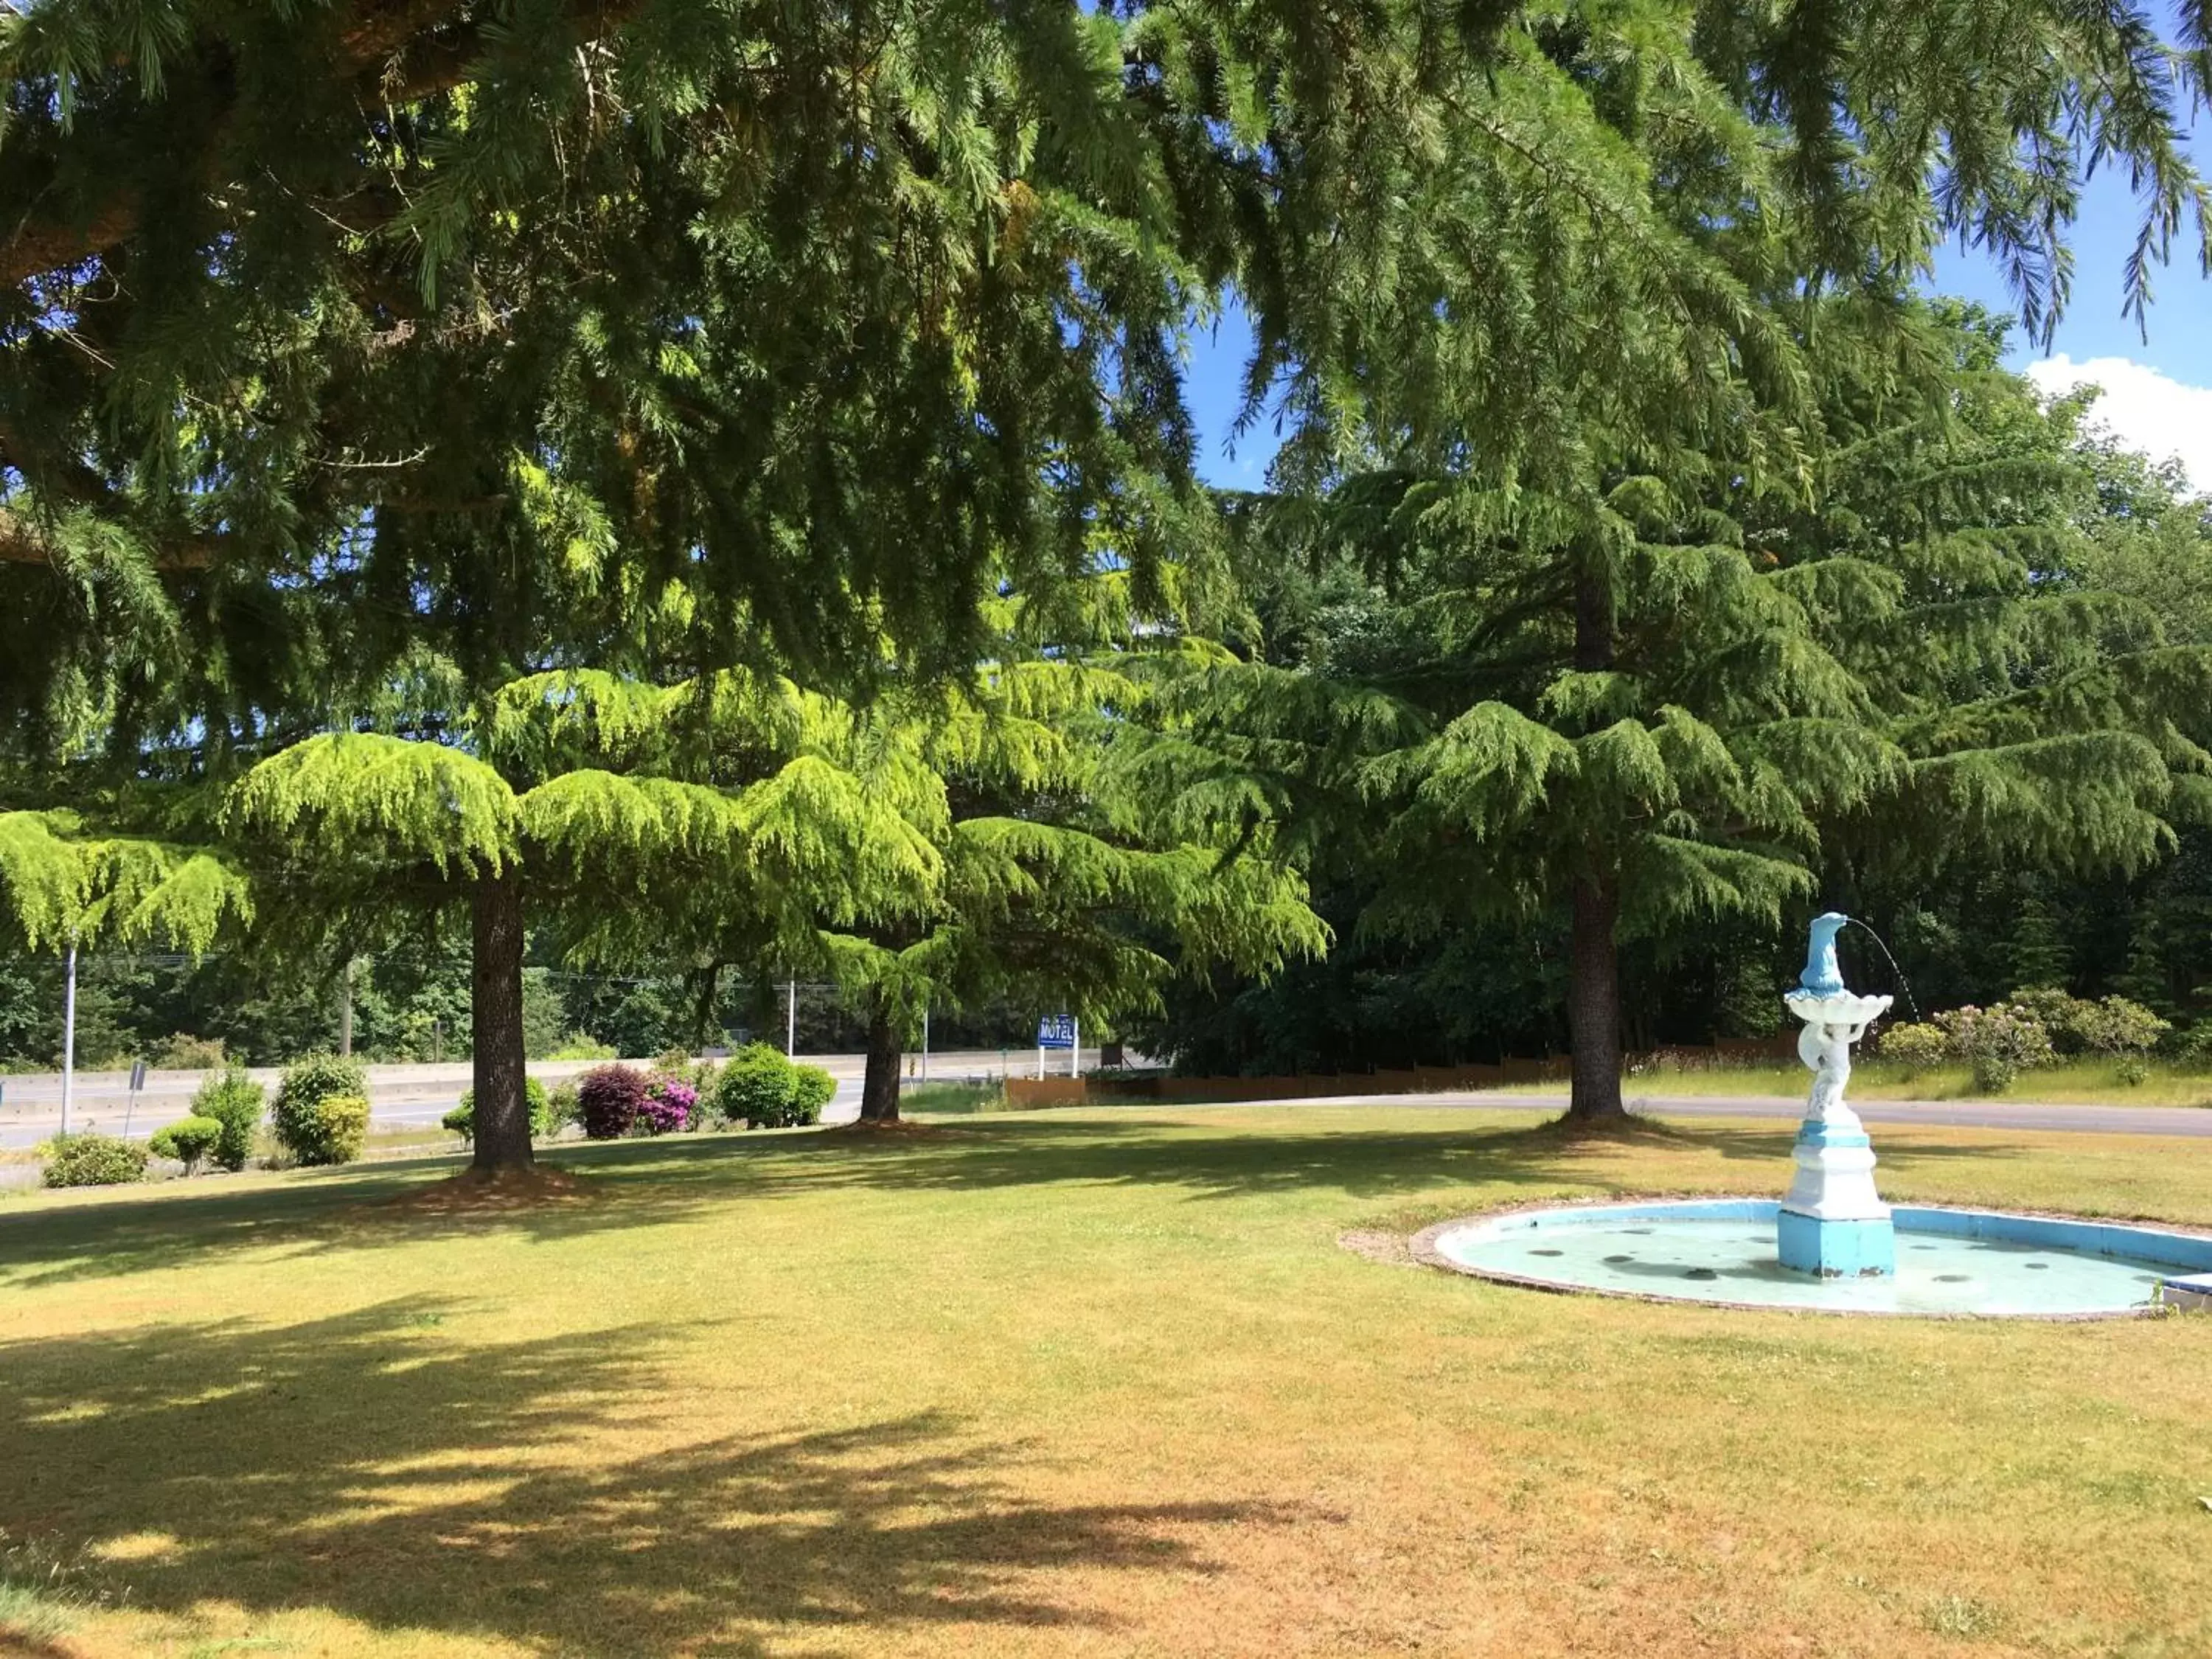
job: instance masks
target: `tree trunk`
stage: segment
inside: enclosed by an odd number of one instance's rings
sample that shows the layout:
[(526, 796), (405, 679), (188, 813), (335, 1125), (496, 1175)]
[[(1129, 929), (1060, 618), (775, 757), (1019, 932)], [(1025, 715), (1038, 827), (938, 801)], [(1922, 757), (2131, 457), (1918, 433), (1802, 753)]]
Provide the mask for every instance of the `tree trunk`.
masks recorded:
[(711, 1039), (720, 1035), (715, 1026), (714, 1016), (719, 1000), (719, 976), (720, 963), (714, 963), (697, 971), (694, 982), (693, 1053), (695, 1056), (702, 1054), (714, 1044)]
[(1613, 608), (1607, 580), (1601, 571), (1586, 567), (1575, 576), (1575, 667), (1580, 672), (1598, 672), (1611, 668), (1614, 659)]
[[(1578, 1121), (1618, 1120), (1626, 1115), (1620, 1091), (1621, 1025), (1616, 930), (1620, 908), (1617, 878), (1609, 875), (1578, 878), (1573, 890), (1569, 999), (1571, 1080), (1570, 1117)], [(1579, 672), (1598, 672), (1611, 668), (1614, 659), (1613, 608), (1607, 574), (1591, 551), (1576, 576), (1574, 660)]]
[(339, 984), (340, 1007), (339, 1012), (338, 1053), (341, 1057), (350, 1057), (353, 1051), (354, 1021), (354, 992), (358, 958), (349, 956), (344, 963)]
[(891, 1124), (899, 1121), (900, 1069), (902, 1059), (902, 1042), (886, 1000), (879, 994), (872, 1000), (860, 1111), (862, 1121)]
[(534, 1160), (525, 1081), (525, 1049), (522, 1019), (524, 927), (520, 873), (511, 866), (502, 875), (479, 878), (473, 893), (473, 960), (471, 1025), (473, 1041), (474, 1168), (484, 1174), (532, 1167)]
[(1618, 888), (1613, 878), (1578, 881), (1573, 893), (1569, 1002), (1571, 1054), (1571, 1117), (1578, 1121), (1613, 1120), (1626, 1115), (1620, 1089), (1621, 1034), (1620, 988), (1615, 933), (1619, 908)]

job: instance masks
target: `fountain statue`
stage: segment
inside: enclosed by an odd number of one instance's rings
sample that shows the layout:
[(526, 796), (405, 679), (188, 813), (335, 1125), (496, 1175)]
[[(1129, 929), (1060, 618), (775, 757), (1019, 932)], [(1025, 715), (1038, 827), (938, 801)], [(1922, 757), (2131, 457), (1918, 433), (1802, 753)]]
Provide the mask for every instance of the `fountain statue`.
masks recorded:
[(1778, 1215), (1778, 1250), (1784, 1267), (1825, 1277), (1882, 1275), (1895, 1272), (1894, 1231), (1890, 1210), (1876, 1194), (1872, 1176), (1876, 1159), (1862, 1122), (1845, 1100), (1850, 1049), (1869, 1022), (1887, 1011), (1893, 999), (1856, 995), (1845, 988), (1837, 960), (1834, 937), (1849, 918), (1831, 911), (1812, 921), (1807, 961), (1798, 986), (1785, 995), (1785, 1005), (1805, 1024), (1798, 1041), (1799, 1056), (1814, 1073), (1807, 1111), (1795, 1144), (1796, 1176)]
[[(2132, 1315), (2154, 1308), (2212, 1307), (2212, 1236), (2083, 1219), (1906, 1205), (1893, 1213), (1875, 1190), (1875, 1158), (1863, 1124), (1846, 1100), (1852, 1047), (1892, 1000), (1853, 994), (1841, 975), (1834, 945), (1846, 917), (1829, 913), (1814, 920), (1805, 969), (1784, 1002), (1802, 1024), (1798, 1052), (1814, 1074), (1808, 1108), (1794, 1147), (1796, 1171), (1786, 1197), (1577, 1202), (1459, 1217), (1424, 1230), (1410, 1242), (1417, 1261), (1510, 1284), (1723, 1306), (1864, 1313), (2087, 1317)], [(1774, 1224), (1772, 1252), (1761, 1226)]]

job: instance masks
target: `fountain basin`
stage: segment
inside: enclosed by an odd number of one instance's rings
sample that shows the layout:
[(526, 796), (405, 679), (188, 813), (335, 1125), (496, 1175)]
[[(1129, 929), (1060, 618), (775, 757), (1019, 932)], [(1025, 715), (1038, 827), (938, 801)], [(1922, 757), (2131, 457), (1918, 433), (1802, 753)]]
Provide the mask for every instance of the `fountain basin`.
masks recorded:
[(2097, 1318), (2143, 1314), (2165, 1299), (2185, 1306), (2185, 1280), (2212, 1274), (2212, 1237), (2151, 1226), (1936, 1206), (1893, 1206), (1895, 1272), (1885, 1274), (1822, 1279), (1784, 1268), (1777, 1254), (1778, 1200), (1738, 1199), (1571, 1205), (1464, 1218), (1427, 1229), (1413, 1242), (1415, 1256), (1436, 1267), (1531, 1287), (1739, 1308), (1948, 1317)]

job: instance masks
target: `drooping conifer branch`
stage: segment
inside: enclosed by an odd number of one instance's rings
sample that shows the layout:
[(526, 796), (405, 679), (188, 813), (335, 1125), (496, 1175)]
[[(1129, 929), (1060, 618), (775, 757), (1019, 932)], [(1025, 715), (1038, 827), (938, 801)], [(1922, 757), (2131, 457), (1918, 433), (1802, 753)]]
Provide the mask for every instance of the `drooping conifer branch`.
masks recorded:
[[(249, 43), (218, 38), (180, 38), (171, 25), (137, 29), (127, 17), (112, 20), (115, 35), (88, 37), (64, 33), (65, 20), (32, 13), (0, 34), (0, 75), (51, 77), (58, 88), (54, 125), (60, 137), (88, 114), (77, 106), (101, 94), (101, 81), (132, 77), (143, 93), (196, 109), (204, 137), (199, 183), (217, 189), (239, 125), (236, 53)], [(316, 20), (331, 43), (326, 54), (313, 52), (313, 25), (301, 24), (302, 56), (369, 106), (402, 106), (454, 89), (481, 73), (504, 27), (477, 0), (357, 0), (341, 17)], [(0, 156), (15, 155), (24, 188), (7, 193), (27, 204), (0, 241), (0, 287), (76, 268), (112, 252), (140, 231), (148, 202), (138, 184), (119, 170), (100, 184), (102, 194), (69, 206), (46, 203), (62, 185), (54, 166), (65, 149), (36, 131), (26, 112), (17, 111), (0, 131)], [(583, 42), (601, 40), (623, 26), (644, 0), (567, 0), (550, 15), (532, 20)]]

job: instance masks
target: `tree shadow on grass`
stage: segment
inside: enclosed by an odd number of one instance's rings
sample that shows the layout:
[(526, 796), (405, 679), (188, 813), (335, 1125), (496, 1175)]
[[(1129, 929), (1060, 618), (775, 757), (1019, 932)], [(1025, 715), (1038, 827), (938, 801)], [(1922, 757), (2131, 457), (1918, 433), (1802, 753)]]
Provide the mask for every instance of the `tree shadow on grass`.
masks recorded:
[[(1666, 1180), (1625, 1182), (1600, 1166), (1621, 1151), (1709, 1152), (1775, 1171), (1760, 1187), (1785, 1185), (1792, 1138), (1786, 1131), (1723, 1124), (1638, 1123), (1620, 1136), (1583, 1137), (1548, 1124), (1531, 1128), (1476, 1122), (1415, 1130), (1285, 1115), (1263, 1126), (1208, 1113), (1188, 1117), (994, 1118), (936, 1126), (925, 1133), (694, 1137), (560, 1149), (552, 1159), (585, 1176), (580, 1196), (495, 1212), (428, 1211), (394, 1201), (453, 1169), (451, 1161), (423, 1160), (295, 1178), (273, 1185), (130, 1195), (0, 1216), (0, 1286), (25, 1287), (168, 1267), (224, 1249), (350, 1249), (514, 1230), (540, 1240), (682, 1220), (709, 1206), (845, 1189), (959, 1191), (1069, 1184), (1154, 1186), (1205, 1200), (1316, 1189), (1371, 1202), (1434, 1191), (1440, 1184), (1550, 1192), (1577, 1182), (1609, 1190), (1649, 1190)], [(1988, 1142), (1972, 1145), (1884, 1145), (1883, 1163), (1892, 1170), (2025, 1154), (2017, 1146)]]
[(732, 1137), (708, 1137), (675, 1149), (667, 1142), (618, 1143), (604, 1146), (564, 1146), (543, 1162), (585, 1171), (590, 1177), (577, 1194), (523, 1208), (428, 1209), (405, 1201), (465, 1165), (450, 1157), (383, 1161), (374, 1165), (291, 1173), (275, 1181), (242, 1184), (224, 1177), (111, 1189), (63, 1206), (27, 1208), (0, 1215), (0, 1290), (169, 1267), (224, 1249), (278, 1247), (293, 1249), (359, 1249), (453, 1237), (481, 1237), (507, 1227), (549, 1238), (678, 1219), (706, 1200), (708, 1183), (724, 1199), (738, 1195), (754, 1176), (750, 1144)]
[(596, 1332), (492, 1346), (465, 1344), (467, 1304), (399, 1302), (276, 1330), (228, 1322), (0, 1344), (0, 1510), (14, 1528), (84, 1545), (152, 1534), (154, 1553), (118, 1566), (133, 1607), (187, 1616), (203, 1601), (232, 1601), (253, 1614), (321, 1607), (386, 1631), (416, 1629), (576, 1656), (837, 1650), (839, 1636), (961, 1622), (1008, 1628), (1114, 1623), (1109, 1613), (1056, 1594), (1055, 1569), (1185, 1575), (1209, 1571), (1208, 1543), (1233, 1528), (1294, 1522), (1297, 1510), (1261, 1502), (1051, 1504), (1020, 1494), (1009, 1477), (1027, 1449), (990, 1440), (957, 1416), (933, 1412), (810, 1432), (764, 1432), (670, 1447), (657, 1442), (649, 1414), (665, 1399), (643, 1346), (666, 1331)]
[[(1776, 1165), (1783, 1170), (1782, 1182), (1786, 1186), (1796, 1142), (1796, 1131), (1700, 1124), (1693, 1127), (1677, 1123), (1665, 1126), (1679, 1145), (1706, 1149), (1728, 1162), (1752, 1162)], [(2032, 1155), (2033, 1149), (2013, 1142), (1986, 1139), (1969, 1144), (1919, 1142), (1884, 1134), (1880, 1125), (1873, 1130), (1881, 1170), (1894, 1174), (1918, 1168), (1934, 1169), (1954, 1164), (2018, 1158)]]
[[(1527, 1128), (1478, 1125), (1432, 1130), (1369, 1129), (1352, 1123), (1305, 1127), (1291, 1121), (1263, 1127), (1192, 1120), (1118, 1119), (1111, 1121), (1048, 1120), (947, 1127), (926, 1138), (854, 1139), (836, 1158), (764, 1175), (767, 1186), (793, 1179), (816, 1187), (976, 1188), (1055, 1184), (1142, 1185), (1180, 1188), (1194, 1199), (1229, 1199), (1291, 1190), (1328, 1190), (1361, 1200), (1431, 1191), (1442, 1184), (1554, 1189), (1565, 1183), (1584, 1183), (1623, 1191), (1650, 1190), (1654, 1176), (1620, 1176), (1604, 1167), (1619, 1155), (1681, 1153), (1770, 1166), (1776, 1192), (1787, 1184), (1795, 1132), (1724, 1124), (1689, 1125), (1638, 1121), (1612, 1133), (1592, 1134), (1553, 1121)], [(1895, 1170), (2027, 1155), (2028, 1149), (2002, 1141), (1970, 1145), (1901, 1144), (1882, 1149), (1884, 1164)]]

